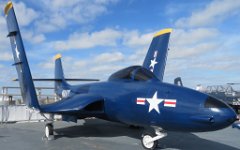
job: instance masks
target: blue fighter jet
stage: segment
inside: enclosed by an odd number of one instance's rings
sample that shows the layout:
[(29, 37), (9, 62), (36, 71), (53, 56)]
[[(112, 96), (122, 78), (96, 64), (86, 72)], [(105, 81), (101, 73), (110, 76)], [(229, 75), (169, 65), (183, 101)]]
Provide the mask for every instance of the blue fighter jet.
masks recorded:
[[(137, 126), (143, 127), (147, 130), (143, 134), (141, 140), (142, 144), (145, 149), (154, 149), (157, 145), (157, 141), (167, 135), (166, 131), (197, 132), (218, 130), (226, 127), (232, 124), (237, 119), (236, 112), (224, 102), (194, 90), (172, 84), (164, 83), (163, 78), (168, 50), (168, 46), (171, 29), (165, 29), (155, 34), (142, 66), (131, 66), (112, 74), (107, 81), (71, 86), (64, 77), (61, 61), (61, 55), (56, 55), (55, 66), (55, 91), (61, 100), (51, 104), (40, 105), (37, 98), (32, 77), (25, 52), (19, 28), (14, 11), (12, 2), (8, 2), (4, 10), (8, 29), (8, 35), (11, 45), (14, 58), (14, 64), (16, 68), (21, 89), (21, 93), (24, 101), (31, 108), (36, 109), (43, 114), (61, 114), (64, 121), (74, 121), (89, 117), (94, 117), (106, 120)], [(53, 136), (54, 130), (52, 122), (46, 124), (45, 129), (45, 133), (46, 137)]]

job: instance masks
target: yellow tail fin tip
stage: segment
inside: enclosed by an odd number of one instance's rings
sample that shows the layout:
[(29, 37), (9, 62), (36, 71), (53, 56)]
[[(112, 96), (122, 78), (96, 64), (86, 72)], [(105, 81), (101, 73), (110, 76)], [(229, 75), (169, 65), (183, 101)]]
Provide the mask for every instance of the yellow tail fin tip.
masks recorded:
[(168, 29), (164, 29), (156, 33), (154, 36), (155, 37), (168, 33), (171, 33), (172, 31), (172, 29), (170, 28), (166, 28)]
[(13, 6), (11, 1), (9, 1), (6, 5), (4, 11), (5, 15), (7, 15), (9, 11)]
[(56, 56), (55, 54), (55, 60), (58, 59), (60, 59), (62, 57), (61, 54), (57, 54)]

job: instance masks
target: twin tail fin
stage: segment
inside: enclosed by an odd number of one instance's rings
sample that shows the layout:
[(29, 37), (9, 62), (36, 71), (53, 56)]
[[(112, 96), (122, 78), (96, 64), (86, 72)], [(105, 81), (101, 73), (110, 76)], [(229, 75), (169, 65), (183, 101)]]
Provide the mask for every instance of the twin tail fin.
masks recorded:
[(169, 28), (162, 30), (155, 34), (153, 38), (150, 46), (142, 66), (154, 73), (157, 78), (161, 81), (163, 81), (163, 79), (165, 68), (168, 52), (168, 46), (170, 35), (170, 34), (172, 31), (172, 29)]

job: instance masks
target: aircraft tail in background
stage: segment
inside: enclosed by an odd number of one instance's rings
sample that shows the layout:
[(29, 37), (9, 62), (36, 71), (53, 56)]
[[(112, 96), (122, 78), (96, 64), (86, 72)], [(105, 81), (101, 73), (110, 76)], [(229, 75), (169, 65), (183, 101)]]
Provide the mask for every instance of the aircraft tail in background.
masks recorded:
[(172, 31), (173, 30), (169, 28), (167, 29), (162, 30), (155, 34), (153, 38), (147, 54), (143, 63), (143, 66), (151, 71), (158, 77), (160, 81), (163, 81), (163, 79), (165, 68), (168, 52), (168, 46), (170, 35), (170, 34)]
[(54, 80), (55, 88), (55, 93), (61, 98), (65, 97), (65, 95), (67, 96), (69, 92), (68, 93), (70, 85), (67, 83), (64, 77), (64, 75), (61, 59), (61, 54), (57, 54), (55, 57), (55, 82)]

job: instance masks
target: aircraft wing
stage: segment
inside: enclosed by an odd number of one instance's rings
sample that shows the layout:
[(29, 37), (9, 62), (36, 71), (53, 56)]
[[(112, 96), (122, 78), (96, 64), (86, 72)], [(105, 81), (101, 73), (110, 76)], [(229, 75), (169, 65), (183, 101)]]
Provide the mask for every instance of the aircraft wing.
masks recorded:
[[(80, 78), (82, 79), (78, 78), (66, 78), (63, 80), (68, 81), (101, 81), (98, 79), (86, 79)], [(34, 79), (31, 80), (35, 81), (62, 81), (62, 79), (47, 78), (38, 78)], [(19, 81), (19, 79), (13, 79), (13, 81)]]
[(66, 114), (74, 115), (80, 112), (96, 112), (103, 111), (104, 98), (100, 96), (92, 94), (88, 94), (78, 94), (61, 100), (57, 102), (51, 104), (41, 105), (40, 108), (41, 112), (46, 113)]

